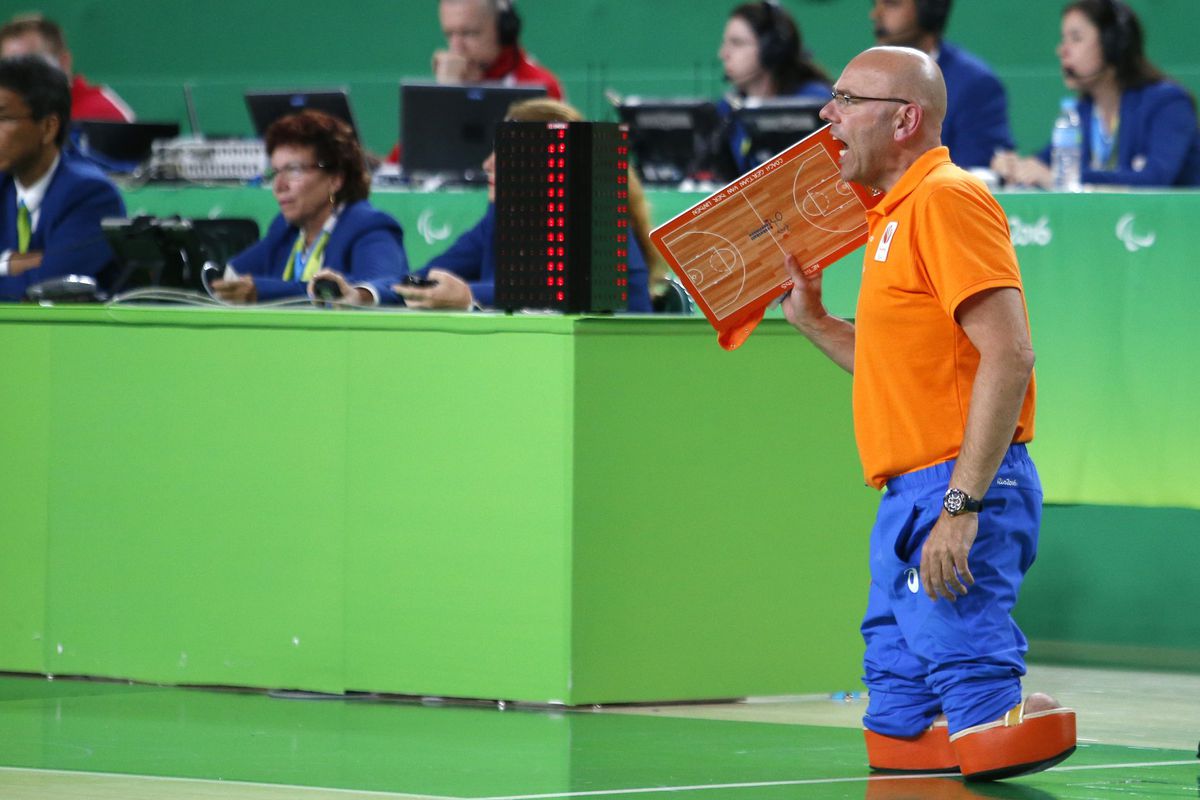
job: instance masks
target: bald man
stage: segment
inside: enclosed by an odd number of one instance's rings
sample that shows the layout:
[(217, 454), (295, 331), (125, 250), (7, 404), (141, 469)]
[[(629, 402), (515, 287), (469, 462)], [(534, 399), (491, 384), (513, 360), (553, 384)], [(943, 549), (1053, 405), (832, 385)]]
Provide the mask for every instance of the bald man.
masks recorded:
[(821, 114), (841, 144), (840, 176), (883, 192), (881, 202), (868, 213), (869, 236), (854, 323), (830, 316), (822, 302), (820, 277), (805, 279), (790, 256), (786, 264), (796, 284), (783, 303), (788, 321), (852, 376), (856, 440), (868, 484), (885, 489), (871, 537), (871, 588), (863, 625), (865, 678), (871, 697), (864, 720), (869, 765), (879, 770), (960, 772), (970, 780), (998, 779), (1045, 769), (1070, 755), (1075, 746), (1075, 713), (1038, 693), (1021, 702), (1026, 641), (1010, 615), (1022, 580), (1036, 553), (1042, 494), (1037, 471), (1026, 450), (1034, 426), (1034, 360), (1020, 275), (1004, 212), (982, 183), (952, 163), (940, 139), (947, 94), (938, 65), (921, 50), (876, 46), (849, 62)]

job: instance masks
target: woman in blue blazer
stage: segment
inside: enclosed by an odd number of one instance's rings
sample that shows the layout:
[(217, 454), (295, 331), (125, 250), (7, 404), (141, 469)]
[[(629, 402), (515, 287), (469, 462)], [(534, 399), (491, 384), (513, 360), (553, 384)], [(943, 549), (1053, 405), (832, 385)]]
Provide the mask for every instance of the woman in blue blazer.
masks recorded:
[[(1187, 91), (1160, 72), (1145, 56), (1142, 27), (1134, 11), (1121, 0), (1075, 0), (1065, 7), (1062, 17), (1062, 38), (1057, 50), (1066, 86), (1079, 94), (1077, 108), (1082, 126), (1082, 181), (1086, 184), (1111, 184), (1141, 187), (1200, 187), (1200, 136), (1195, 101)], [(993, 162), (993, 169), (1009, 184), (1050, 187), (1052, 183), (1049, 146), (1035, 158), (1017, 158), (1012, 153), (1000, 154)]]
[(370, 305), (396, 300), (391, 286), (409, 272), (401, 227), (395, 219), (367, 203), (370, 181), (364, 155), (351, 128), (344, 122), (319, 111), (306, 110), (280, 118), (268, 128), (265, 138), (271, 166), (267, 174), (280, 210), (263, 239), (229, 261), (238, 276), (212, 282), (214, 293), (226, 301), (247, 303), (310, 295), (313, 279), (326, 276), (338, 282), (344, 304)]

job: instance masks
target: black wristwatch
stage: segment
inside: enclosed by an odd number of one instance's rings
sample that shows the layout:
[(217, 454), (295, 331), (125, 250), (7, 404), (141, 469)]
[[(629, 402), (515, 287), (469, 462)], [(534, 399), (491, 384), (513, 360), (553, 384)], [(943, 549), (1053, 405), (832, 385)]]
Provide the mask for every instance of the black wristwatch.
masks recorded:
[(983, 505), (982, 500), (973, 498), (961, 489), (951, 487), (946, 491), (943, 501), (943, 507), (950, 516), (956, 516), (966, 513), (977, 513), (981, 510)]

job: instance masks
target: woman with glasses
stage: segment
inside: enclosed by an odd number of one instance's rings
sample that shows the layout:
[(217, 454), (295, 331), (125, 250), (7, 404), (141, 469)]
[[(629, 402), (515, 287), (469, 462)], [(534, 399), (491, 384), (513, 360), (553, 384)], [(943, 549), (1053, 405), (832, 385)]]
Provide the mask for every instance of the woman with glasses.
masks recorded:
[(832, 81), (829, 77), (811, 58), (804, 48), (799, 28), (792, 16), (775, 0), (740, 4), (732, 10), (727, 20), (718, 54), (726, 77), (733, 90), (718, 103), (718, 113), (726, 126), (730, 154), (739, 175), (758, 165), (750, 152), (751, 144), (746, 132), (733, 116), (734, 108), (751, 99), (789, 98), (828, 100)]
[[(1122, 0), (1076, 0), (1065, 6), (1061, 19), (1061, 39), (1057, 51), (1065, 85), (1080, 96), (1076, 104), (1082, 127), (1082, 183), (1139, 186), (1183, 187), (1200, 185), (1200, 142), (1195, 101), (1185, 89), (1169, 79), (1145, 57), (1142, 26), (1135, 12)], [(997, 154), (991, 167), (1007, 184), (1051, 188), (1050, 147), (1046, 148), (1036, 157), (1019, 157), (1009, 151)]]
[(351, 128), (344, 122), (319, 111), (305, 110), (280, 118), (266, 130), (265, 141), (270, 164), (267, 176), (280, 211), (262, 240), (231, 259), (230, 265), (239, 276), (212, 282), (214, 294), (228, 302), (249, 303), (312, 295), (315, 278), (332, 279), (340, 293), (339, 302), (352, 305), (373, 305), (396, 300), (391, 286), (409, 272), (400, 223), (368, 202), (370, 179), (362, 150)]

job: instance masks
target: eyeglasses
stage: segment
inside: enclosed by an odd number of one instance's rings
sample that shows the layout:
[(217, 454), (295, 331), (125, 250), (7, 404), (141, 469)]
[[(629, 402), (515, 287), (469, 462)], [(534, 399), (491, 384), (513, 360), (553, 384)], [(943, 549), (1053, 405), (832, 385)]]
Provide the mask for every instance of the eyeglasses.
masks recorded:
[(278, 168), (270, 167), (262, 173), (264, 182), (273, 182), (277, 176), (282, 175), (290, 181), (299, 179), (307, 172), (325, 169), (326, 165), (324, 162), (318, 162), (313, 165), (308, 165), (297, 163), (289, 163)]
[(0, 115), (0, 125), (7, 124), (14, 124), (21, 121), (33, 119), (33, 115)]
[(842, 108), (847, 108), (860, 101), (868, 101), (889, 102), (898, 103), (904, 105), (911, 104), (912, 101), (900, 98), (888, 97), (877, 97), (859, 96), (835, 90), (831, 91), (831, 98)]

